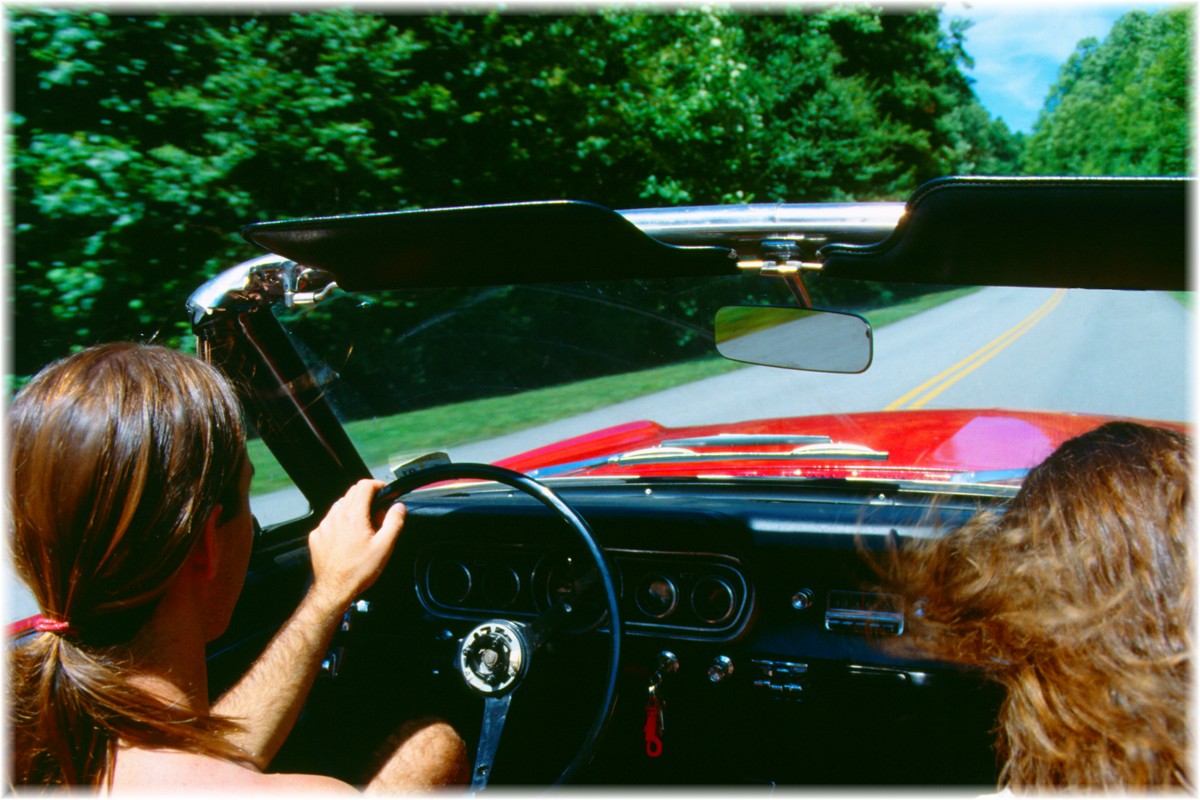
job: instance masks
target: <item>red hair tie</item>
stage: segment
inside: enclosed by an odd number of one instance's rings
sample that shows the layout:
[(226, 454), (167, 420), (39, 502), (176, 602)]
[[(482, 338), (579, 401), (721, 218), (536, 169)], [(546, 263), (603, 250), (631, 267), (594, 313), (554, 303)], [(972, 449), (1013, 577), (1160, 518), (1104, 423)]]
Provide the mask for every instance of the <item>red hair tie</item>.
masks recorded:
[(39, 632), (47, 632), (64, 635), (72, 635), (76, 633), (68, 621), (62, 621), (49, 619), (41, 615), (37, 615), (34, 619), (33, 624), (33, 628)]

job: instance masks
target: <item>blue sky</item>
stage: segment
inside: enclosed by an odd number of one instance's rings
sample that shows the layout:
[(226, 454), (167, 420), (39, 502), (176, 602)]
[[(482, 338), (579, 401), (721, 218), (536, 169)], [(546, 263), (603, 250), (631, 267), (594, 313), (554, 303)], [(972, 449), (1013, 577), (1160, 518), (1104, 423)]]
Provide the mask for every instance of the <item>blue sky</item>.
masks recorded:
[(966, 73), (975, 80), (974, 88), (981, 102), (990, 113), (1003, 119), (1012, 131), (1030, 131), (1061, 66), (1082, 39), (1090, 36), (1103, 40), (1118, 18), (1135, 8), (1151, 11), (1161, 9), (1164, 5), (1103, 2), (1067, 2), (1035, 4), (997, 0), (946, 0), (943, 18), (965, 17), (974, 23), (966, 35), (966, 48), (976, 65)]

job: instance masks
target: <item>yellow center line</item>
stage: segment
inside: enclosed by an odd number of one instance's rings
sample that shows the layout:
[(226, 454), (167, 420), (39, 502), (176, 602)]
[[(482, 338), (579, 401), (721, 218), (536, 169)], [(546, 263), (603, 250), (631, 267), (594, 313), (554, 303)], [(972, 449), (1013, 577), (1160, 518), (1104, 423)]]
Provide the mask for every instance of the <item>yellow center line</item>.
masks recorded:
[(959, 380), (972, 372), (1022, 336), (1055, 308), (1065, 296), (1066, 290), (1061, 288), (1056, 290), (1046, 302), (1018, 324), (987, 344), (942, 372), (926, 381), (885, 407), (885, 410), (894, 410), (903, 406), (917, 396), (928, 390), (926, 394), (908, 405), (910, 409), (920, 408)]

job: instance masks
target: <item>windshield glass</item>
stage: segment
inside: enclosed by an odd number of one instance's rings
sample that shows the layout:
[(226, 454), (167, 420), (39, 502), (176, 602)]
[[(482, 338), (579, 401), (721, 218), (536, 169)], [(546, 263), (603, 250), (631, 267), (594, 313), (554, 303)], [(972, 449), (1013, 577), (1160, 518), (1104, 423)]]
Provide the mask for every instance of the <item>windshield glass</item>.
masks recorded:
[[(785, 282), (777, 278), (732, 277), (419, 290), (370, 294), (337, 293), (319, 306), (279, 312), (371, 469), (382, 476), (405, 459), (439, 449), (456, 461), (493, 462), (598, 430), (647, 420), (670, 429), (717, 425), (706, 436), (736, 432), (743, 421), (866, 412), (959, 409), (1069, 412), (1183, 422), (1187, 413), (1188, 295), (1172, 293), (936, 286), (807, 279), (814, 306), (860, 312), (874, 327), (874, 362), (863, 374), (831, 374), (752, 366), (723, 359), (713, 348), (713, 317), (726, 305), (796, 305)], [(847, 430), (813, 421), (813, 430), (792, 426), (787, 433), (831, 437), (835, 444), (883, 449), (892, 468), (915, 460), (898, 440), (881, 447), (859, 423), (862, 441), (847, 441)], [(992, 424), (985, 435), (957, 441), (993, 451), (1012, 445), (1024, 428)], [(267, 471), (259, 476), (258, 491), (269, 491), (282, 478)], [(685, 469), (703, 475), (713, 460), (696, 458)], [(973, 462), (942, 457), (945, 466), (965, 470)], [(990, 478), (1012, 481), (1012, 474), (991, 470)]]

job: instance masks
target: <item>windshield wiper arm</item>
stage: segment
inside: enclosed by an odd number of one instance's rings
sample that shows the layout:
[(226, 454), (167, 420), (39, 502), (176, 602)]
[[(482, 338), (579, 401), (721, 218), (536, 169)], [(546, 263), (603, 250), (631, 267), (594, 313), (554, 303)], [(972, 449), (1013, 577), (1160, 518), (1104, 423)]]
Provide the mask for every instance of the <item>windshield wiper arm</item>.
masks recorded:
[(724, 446), (739, 447), (754, 446), (799, 445), (832, 443), (830, 436), (820, 435), (762, 434), (723, 434), (712, 436), (664, 440), (659, 447), (668, 448), (683, 448)]
[(817, 459), (885, 461), (889, 453), (854, 444), (844, 444), (827, 441), (799, 446), (789, 451), (774, 451), (764, 452), (752, 450), (697, 451), (689, 448), (661, 446), (625, 453), (605, 459), (605, 463), (691, 461), (705, 461), (739, 459), (756, 460), (778, 460)]
[[(676, 445), (690, 440), (668, 440), (659, 446), (550, 466), (530, 471), (530, 477), (542, 478), (609, 465), (636, 463), (659, 463), (738, 460), (774, 460), (791, 461), (802, 459), (886, 461), (890, 455), (886, 452), (855, 444), (836, 443), (826, 436), (812, 436), (776, 437), (765, 435), (755, 442), (760, 445), (794, 444), (794, 441), (779, 441), (785, 438), (809, 442), (787, 451), (725, 450), (701, 451)], [(702, 442), (711, 447), (719, 437), (691, 440), (696, 447)], [(720, 440), (720, 444), (732, 444), (730, 439)]]

